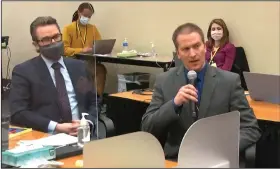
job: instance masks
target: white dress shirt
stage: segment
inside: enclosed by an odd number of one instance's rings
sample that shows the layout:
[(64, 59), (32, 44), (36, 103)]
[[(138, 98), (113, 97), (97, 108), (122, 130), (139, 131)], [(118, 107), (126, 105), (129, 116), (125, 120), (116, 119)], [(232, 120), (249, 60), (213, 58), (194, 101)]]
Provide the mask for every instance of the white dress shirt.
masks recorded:
[[(72, 115), (72, 120), (79, 120), (78, 103), (76, 99), (76, 96), (72, 82), (67, 69), (64, 63), (63, 58), (62, 56), (58, 61), (62, 66), (60, 70), (65, 82), (67, 92), (71, 109)], [(54, 70), (52, 67), (52, 64), (56, 62), (53, 61), (48, 59), (43, 56), (41, 56), (45, 63), (49, 71), (54, 84), (56, 87), (56, 84)], [(51, 133), (53, 133), (57, 124), (57, 122), (51, 120), (48, 126), (48, 131)]]

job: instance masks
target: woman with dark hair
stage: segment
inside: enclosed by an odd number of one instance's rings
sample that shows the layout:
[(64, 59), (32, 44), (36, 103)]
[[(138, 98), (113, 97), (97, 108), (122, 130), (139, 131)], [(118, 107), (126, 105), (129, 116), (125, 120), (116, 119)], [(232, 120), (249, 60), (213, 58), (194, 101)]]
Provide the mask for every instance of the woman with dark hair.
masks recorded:
[(208, 29), (207, 34), (208, 41), (206, 43), (206, 59), (210, 65), (216, 67), (220, 68), (224, 70), (231, 71), (232, 66), (235, 58), (236, 53), (236, 49), (234, 45), (229, 41), (229, 32), (227, 27), (225, 23), (222, 19), (215, 19), (211, 21), (211, 22)]
[[(73, 15), (72, 19), (72, 23), (63, 28), (63, 32), (64, 50), (64, 55), (70, 57), (74, 57), (78, 53), (87, 53), (92, 52), (92, 48), (95, 40), (100, 40), (101, 36), (98, 30), (95, 25), (90, 24), (89, 21), (92, 16), (95, 12), (93, 6), (89, 3), (85, 2), (80, 4), (77, 11)], [(96, 63), (96, 73), (95, 72), (95, 62), (90, 60), (89, 65), (89, 69), (91, 70), (93, 78), (96, 79), (97, 94), (102, 97), (104, 91), (107, 71), (103, 64)], [(96, 78), (95, 78), (95, 74), (96, 74)]]
[(74, 22), (78, 21), (79, 18), (78, 11), (79, 10), (75, 11), (72, 18), (72, 22)]

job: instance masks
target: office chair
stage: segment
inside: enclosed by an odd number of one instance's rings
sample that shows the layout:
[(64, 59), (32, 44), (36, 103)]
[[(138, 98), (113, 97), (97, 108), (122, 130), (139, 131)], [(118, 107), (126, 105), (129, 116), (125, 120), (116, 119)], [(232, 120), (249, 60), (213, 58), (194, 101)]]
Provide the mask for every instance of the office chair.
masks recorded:
[(243, 152), (240, 152), (239, 157), (239, 168), (255, 168), (256, 166), (256, 144), (254, 144), (250, 146)]
[(115, 129), (114, 124), (112, 120), (102, 113), (99, 114), (98, 129), (98, 135), (99, 139), (111, 137), (115, 135)]
[(97, 95), (98, 113), (98, 125), (97, 129), (98, 135), (98, 139), (101, 139), (110, 137), (115, 136), (115, 127), (113, 122), (110, 118), (109, 119), (103, 111), (102, 113), (102, 105), (104, 102), (104, 98), (106, 97), (101, 97), (98, 95)]
[(243, 48), (244, 47), (236, 47), (236, 55), (231, 71), (232, 72), (239, 74), (241, 82), (241, 86), (242, 86), (244, 90), (248, 90), (243, 73), (244, 71), (249, 72), (250, 72), (249, 66), (248, 63), (245, 52)]
[(256, 161), (255, 163), (256, 157), (256, 144), (254, 144), (252, 145), (245, 150), (245, 168), (255, 168), (256, 166)]

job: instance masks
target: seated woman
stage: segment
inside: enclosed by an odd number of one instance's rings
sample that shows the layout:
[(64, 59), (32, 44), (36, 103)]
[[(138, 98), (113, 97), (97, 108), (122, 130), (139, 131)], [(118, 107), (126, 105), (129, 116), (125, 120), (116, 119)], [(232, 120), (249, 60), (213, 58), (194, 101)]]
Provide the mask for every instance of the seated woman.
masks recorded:
[(232, 66), (235, 58), (236, 53), (236, 49), (234, 45), (233, 44), (229, 42), (229, 32), (225, 23), (222, 19), (216, 19), (212, 20), (209, 26), (207, 34), (208, 41), (206, 43), (206, 49), (207, 47), (206, 55), (206, 59), (211, 66), (217, 67), (224, 70), (231, 71)]
[[(78, 53), (83, 53), (92, 52), (92, 48), (95, 40), (101, 40), (101, 35), (95, 25), (89, 24), (89, 20), (94, 13), (94, 7), (89, 3), (83, 3), (79, 5), (79, 6), (77, 11), (73, 14), (72, 23), (66, 26), (63, 30), (64, 52), (65, 56), (71, 57)], [(104, 65), (96, 63), (96, 73), (95, 72), (95, 61), (89, 61), (89, 69), (91, 70), (93, 79), (96, 80), (97, 93), (101, 98), (104, 91), (106, 76), (107, 71)], [(95, 74), (97, 75), (95, 79)]]

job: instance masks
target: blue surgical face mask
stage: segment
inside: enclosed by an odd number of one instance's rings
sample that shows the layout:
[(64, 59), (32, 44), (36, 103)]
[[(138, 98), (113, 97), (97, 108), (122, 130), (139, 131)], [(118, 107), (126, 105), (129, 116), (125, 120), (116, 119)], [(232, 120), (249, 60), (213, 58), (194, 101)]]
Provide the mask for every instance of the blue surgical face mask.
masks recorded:
[(89, 21), (89, 18), (87, 17), (81, 16), (80, 19), (80, 23), (83, 25), (87, 25)]

